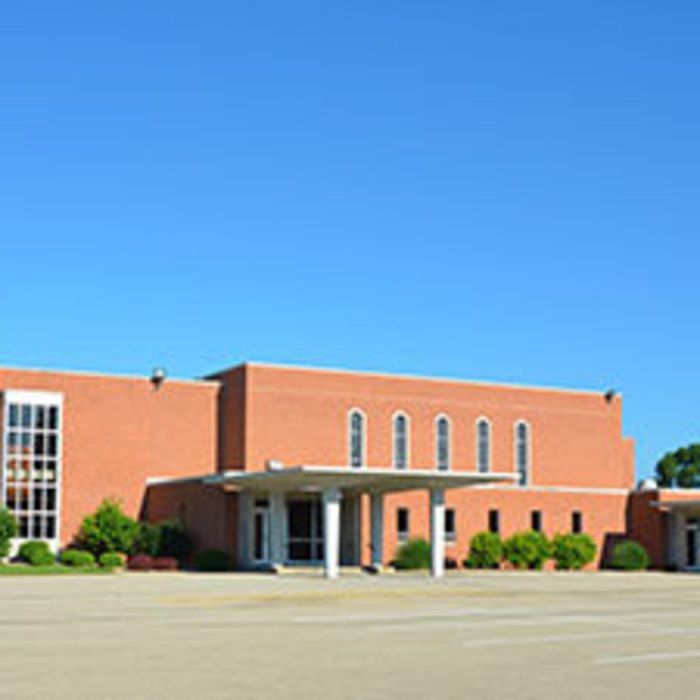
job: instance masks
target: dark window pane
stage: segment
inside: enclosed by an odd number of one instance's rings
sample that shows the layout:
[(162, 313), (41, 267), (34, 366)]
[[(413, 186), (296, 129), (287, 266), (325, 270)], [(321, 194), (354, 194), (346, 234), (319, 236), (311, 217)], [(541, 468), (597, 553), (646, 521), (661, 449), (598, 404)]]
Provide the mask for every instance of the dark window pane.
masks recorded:
[(20, 516), (18, 520), (19, 532), (19, 538), (25, 538), (29, 537), (29, 519), (25, 516)]
[(47, 447), (47, 454), (54, 457), (57, 456), (57, 436), (54, 434), (49, 434), (47, 437), (48, 444)]
[(40, 433), (34, 435), (34, 455), (44, 455), (45, 451), (45, 436)]
[(307, 541), (303, 542), (289, 542), (289, 558), (293, 561), (307, 561), (311, 559), (311, 546), (310, 542)]
[(19, 423), (19, 408), (17, 404), (9, 404), (9, 427), (18, 427)]
[(59, 423), (58, 408), (59, 407), (53, 406), (49, 408), (49, 428), (56, 431), (59, 427)]
[(56, 490), (53, 488), (47, 488), (45, 495), (45, 506), (46, 510), (52, 511), (56, 511)]
[(36, 428), (41, 429), (46, 428), (46, 407), (42, 406), (35, 406), (35, 419), (34, 424)]
[(399, 508), (397, 511), (397, 532), (401, 535), (406, 535), (409, 531), (409, 510), (405, 508)]
[(498, 510), (489, 510), (488, 517), (488, 528), (490, 532), (495, 533), (499, 533), (500, 529), (500, 518)]
[(572, 532), (575, 534), (580, 534), (583, 530), (582, 514), (578, 511), (572, 512)]
[(311, 534), (311, 507), (312, 503), (309, 501), (290, 501), (288, 504), (288, 532), (290, 538), (309, 538)]
[(31, 406), (27, 405), (23, 405), (21, 408), (21, 423), (22, 427), (29, 428), (31, 427), (31, 419), (32, 413)]
[(42, 523), (42, 515), (34, 515), (32, 519), (32, 538), (41, 538), (46, 537)]
[(48, 516), (46, 519), (46, 524), (45, 537), (52, 538), (56, 536), (56, 516)]
[(531, 528), (533, 531), (540, 532), (542, 528), (542, 515), (540, 511), (532, 511), (531, 516)]

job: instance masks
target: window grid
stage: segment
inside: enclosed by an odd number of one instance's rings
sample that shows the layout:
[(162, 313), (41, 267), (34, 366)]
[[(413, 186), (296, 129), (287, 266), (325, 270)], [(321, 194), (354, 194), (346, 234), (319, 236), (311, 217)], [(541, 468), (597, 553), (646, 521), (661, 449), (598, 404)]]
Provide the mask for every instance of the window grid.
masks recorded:
[(364, 415), (358, 410), (353, 410), (350, 414), (349, 422), (350, 460), (351, 467), (362, 467), (365, 460), (364, 449), (365, 433)]
[(450, 470), (450, 424), (448, 418), (444, 416), (440, 416), (436, 422), (436, 460), (438, 470), (445, 471)]
[(18, 525), (18, 537), (22, 539), (54, 539), (58, 537), (58, 520), (61, 464), (61, 406), (57, 403), (30, 400), (27, 396), (20, 400), (6, 400), (4, 413), (2, 463), (2, 502), (16, 518)]
[(519, 485), (524, 486), (528, 485), (530, 476), (530, 433), (528, 424), (520, 420), (515, 427), (515, 453), (516, 469), (519, 479)]
[(477, 469), (479, 473), (486, 473), (490, 471), (491, 433), (491, 426), (487, 419), (483, 418), (478, 420), (477, 425)]
[(408, 465), (408, 418), (403, 414), (398, 414), (394, 417), (393, 424), (393, 456), (394, 468), (399, 469), (406, 469)]

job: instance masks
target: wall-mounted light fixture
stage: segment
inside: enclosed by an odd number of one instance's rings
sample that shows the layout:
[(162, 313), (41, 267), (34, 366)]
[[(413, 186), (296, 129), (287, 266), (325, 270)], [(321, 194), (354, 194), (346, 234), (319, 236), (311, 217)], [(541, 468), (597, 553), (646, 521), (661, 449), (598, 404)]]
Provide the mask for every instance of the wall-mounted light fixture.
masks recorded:
[(616, 397), (617, 393), (614, 389), (608, 389), (610, 390), (606, 391), (604, 395), (607, 402), (611, 403), (615, 397)]
[(150, 380), (155, 390), (158, 390), (162, 384), (165, 380), (167, 375), (166, 370), (162, 367), (157, 367), (152, 370)]

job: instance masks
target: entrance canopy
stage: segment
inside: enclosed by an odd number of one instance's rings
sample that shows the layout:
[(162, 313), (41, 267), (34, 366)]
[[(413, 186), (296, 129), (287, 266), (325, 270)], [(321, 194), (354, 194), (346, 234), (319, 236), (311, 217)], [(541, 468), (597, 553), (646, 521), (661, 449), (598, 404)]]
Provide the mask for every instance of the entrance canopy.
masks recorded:
[(434, 470), (414, 469), (400, 470), (393, 468), (309, 466), (303, 465), (258, 472), (229, 471), (204, 478), (205, 483), (232, 487), (237, 490), (284, 491), (302, 491), (321, 492), (330, 488), (340, 489), (348, 493), (357, 492), (384, 493), (424, 489), (445, 489), (474, 486), (479, 484), (512, 482), (518, 477), (512, 473), (443, 472)]
[(660, 501), (651, 502), (653, 506), (666, 511), (682, 513), (689, 513), (700, 512), (700, 499), (695, 499), (691, 500), (682, 500)]

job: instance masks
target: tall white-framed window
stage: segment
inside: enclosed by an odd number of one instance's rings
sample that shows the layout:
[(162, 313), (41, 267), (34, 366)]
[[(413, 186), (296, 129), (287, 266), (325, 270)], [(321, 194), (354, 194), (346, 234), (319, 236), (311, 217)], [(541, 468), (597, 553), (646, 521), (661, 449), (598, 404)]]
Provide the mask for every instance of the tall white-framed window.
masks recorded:
[(476, 459), (477, 471), (480, 473), (486, 473), (490, 471), (491, 467), (491, 423), (486, 417), (480, 417), (476, 423)]
[(393, 452), (392, 456), (394, 469), (406, 469), (409, 465), (410, 435), (410, 422), (408, 416), (402, 412), (398, 412), (394, 414), (392, 421), (392, 436)]
[(446, 471), (450, 469), (451, 447), (451, 435), (450, 420), (446, 415), (441, 415), (436, 418), (435, 425), (436, 464), (437, 470)]
[(23, 390), (9, 390), (3, 393), (2, 460), (2, 503), (17, 519), (19, 539), (37, 539), (57, 542), (59, 538), (60, 506), (61, 500), (63, 396), (59, 393)]
[(348, 415), (348, 428), (349, 458), (350, 466), (357, 468), (361, 467), (365, 464), (366, 456), (366, 421), (365, 414), (359, 409), (352, 409)]
[(519, 485), (524, 486), (530, 484), (531, 473), (531, 432), (529, 424), (523, 420), (519, 420), (514, 427), (514, 447), (515, 469), (518, 475), (519, 481)]

